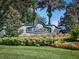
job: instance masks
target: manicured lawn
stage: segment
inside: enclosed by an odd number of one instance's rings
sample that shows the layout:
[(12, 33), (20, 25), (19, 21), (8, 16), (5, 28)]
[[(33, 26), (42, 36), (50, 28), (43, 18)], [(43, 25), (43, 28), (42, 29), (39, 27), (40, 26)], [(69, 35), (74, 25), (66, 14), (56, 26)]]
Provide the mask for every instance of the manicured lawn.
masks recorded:
[(79, 59), (79, 51), (77, 50), (69, 50), (57, 48), (49, 47), (39, 47), (25, 46), (0, 46), (0, 59)]

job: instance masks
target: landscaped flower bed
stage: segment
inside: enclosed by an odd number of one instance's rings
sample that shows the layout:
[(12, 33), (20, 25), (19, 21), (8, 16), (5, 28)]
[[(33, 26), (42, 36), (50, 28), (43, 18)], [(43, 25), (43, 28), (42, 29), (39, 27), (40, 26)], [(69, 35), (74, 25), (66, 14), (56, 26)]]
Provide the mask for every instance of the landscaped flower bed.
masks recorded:
[(53, 41), (53, 39), (48, 37), (7, 37), (3, 38), (0, 38), (0, 44), (3, 45), (17, 45), (30, 46), (45, 46), (49, 45), (49, 43)]
[(8, 37), (0, 38), (0, 45), (5, 45), (18, 46), (50, 46), (60, 48), (73, 49), (79, 49), (79, 42), (66, 42), (66, 40), (69, 40), (69, 37), (59, 37), (45, 36), (28, 36), (26, 37)]
[(79, 48), (79, 42), (61, 42), (57, 41), (55, 42), (50, 44), (52, 47), (61, 48), (69, 49), (74, 50), (78, 50)]

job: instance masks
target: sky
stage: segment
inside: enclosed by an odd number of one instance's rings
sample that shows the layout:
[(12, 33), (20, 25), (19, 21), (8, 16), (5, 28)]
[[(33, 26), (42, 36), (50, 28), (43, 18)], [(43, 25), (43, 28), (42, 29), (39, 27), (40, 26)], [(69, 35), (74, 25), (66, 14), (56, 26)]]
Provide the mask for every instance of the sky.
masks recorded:
[[(64, 17), (64, 13), (67, 11), (65, 9), (63, 10), (59, 11), (61, 10), (54, 10), (56, 11), (52, 12), (51, 23), (52, 24), (56, 25), (57, 26), (58, 25), (58, 21), (59, 21), (61, 17)], [(37, 9), (36, 13), (38, 13), (36, 14), (42, 17), (46, 18), (46, 22), (48, 23), (48, 19), (47, 12), (46, 13), (47, 8), (44, 8), (41, 12), (40, 9), (41, 8)], [(67, 4), (72, 3), (72, 0), (64, 0)]]

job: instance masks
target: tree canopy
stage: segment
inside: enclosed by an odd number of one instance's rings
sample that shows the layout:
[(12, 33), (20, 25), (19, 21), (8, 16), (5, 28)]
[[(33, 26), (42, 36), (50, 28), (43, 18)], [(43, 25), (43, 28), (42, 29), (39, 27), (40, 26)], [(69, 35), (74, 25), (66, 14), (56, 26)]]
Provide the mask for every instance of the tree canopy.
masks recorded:
[[(66, 13), (65, 13), (63, 18), (62, 19), (64, 20), (60, 21), (59, 25), (60, 23), (60, 25), (64, 24), (69, 26), (69, 30), (70, 29), (72, 28), (74, 24), (79, 22), (79, 16), (78, 18), (79, 14), (79, 6), (78, 8), (79, 1), (77, 0), (73, 0), (74, 2), (70, 4), (67, 5), (64, 0), (0, 0), (0, 30), (2, 30), (4, 25), (5, 27), (6, 25), (7, 30), (9, 27), (9, 31), (10, 29), (13, 30), (14, 28), (18, 29), (21, 22), (26, 23), (27, 22), (32, 23), (33, 26), (34, 24), (34, 20), (35, 20), (37, 15), (35, 11), (39, 8), (41, 8), (41, 10), (40, 11), (46, 7), (47, 7), (47, 14), (49, 18), (48, 25), (51, 25), (51, 20), (50, 19), (52, 16), (52, 11), (56, 10), (54, 9), (59, 9), (60, 10), (64, 8), (65, 10), (66, 8)], [(15, 25), (16, 23), (16, 27)]]

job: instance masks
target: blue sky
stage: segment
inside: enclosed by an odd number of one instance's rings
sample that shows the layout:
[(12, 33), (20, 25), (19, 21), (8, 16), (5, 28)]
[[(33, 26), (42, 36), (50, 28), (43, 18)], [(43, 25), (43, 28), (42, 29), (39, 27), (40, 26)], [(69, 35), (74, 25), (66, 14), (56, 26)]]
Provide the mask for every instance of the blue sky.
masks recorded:
[[(51, 23), (51, 24), (58, 25), (58, 21), (60, 20), (60, 17), (63, 17), (65, 12), (67, 11), (65, 9), (60, 11), (58, 10), (54, 10), (56, 11), (52, 12)], [(42, 17), (46, 18), (47, 23), (48, 23), (48, 19), (47, 12), (46, 13), (47, 8), (44, 8), (41, 12), (40, 9), (41, 8), (37, 9), (36, 13), (38, 13), (36, 14)], [(72, 3), (72, 0), (64, 0), (67, 4)]]
[(73, 2), (73, 0), (63, 0), (68, 4), (69, 4)]

